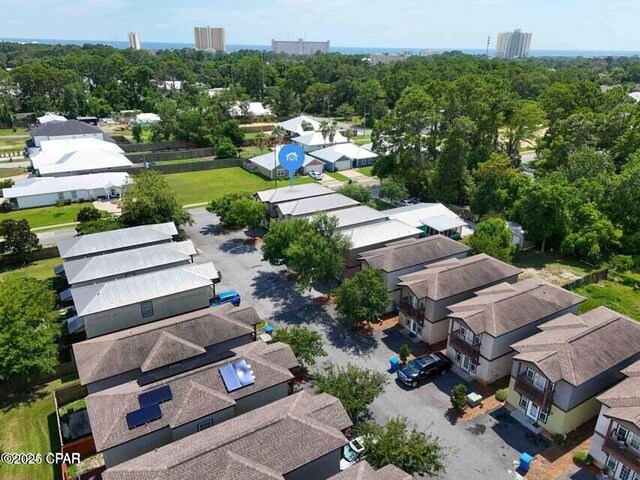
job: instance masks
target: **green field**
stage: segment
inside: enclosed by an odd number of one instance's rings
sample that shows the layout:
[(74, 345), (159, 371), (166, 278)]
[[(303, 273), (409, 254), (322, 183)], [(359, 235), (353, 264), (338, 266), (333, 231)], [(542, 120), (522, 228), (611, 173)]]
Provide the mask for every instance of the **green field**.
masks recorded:
[(610, 280), (597, 284), (590, 284), (574, 289), (575, 292), (588, 298), (585, 302), (581, 304), (580, 311), (582, 312), (590, 310), (599, 306), (604, 306), (621, 313), (634, 319), (640, 321), (640, 292), (634, 291), (633, 287), (624, 285), (614, 280)]
[(367, 176), (371, 177), (375, 176), (373, 174), (373, 166), (367, 166), (365, 167), (357, 168), (356, 170), (360, 173)]
[[(274, 188), (274, 181), (249, 172), (239, 167), (170, 174), (163, 176), (174, 192), (179, 202), (184, 205), (206, 202), (229, 193), (238, 192), (253, 192)], [(294, 183), (299, 184), (310, 183), (314, 181), (307, 177), (297, 177)], [(288, 180), (279, 180), (276, 186), (282, 187), (288, 185)]]
[(354, 137), (350, 140), (355, 144), (360, 146), (366, 144), (371, 143), (371, 136), (369, 135), (359, 135)]
[(21, 275), (25, 275), (33, 277), (40, 280), (45, 280), (55, 276), (53, 269), (63, 262), (60, 257), (41, 260), (37, 260), (19, 268), (11, 267), (0, 267), (0, 280), (1, 280), (10, 276)]
[(346, 182), (350, 179), (349, 178), (342, 174), (338, 172), (334, 172), (326, 171), (324, 173), (338, 181)]
[(11, 167), (9, 168), (0, 168), (0, 178), (4, 178), (9, 177), (20, 175), (25, 173), (25, 169), (20, 167)]
[(255, 157), (269, 152), (269, 149), (267, 148), (260, 149), (258, 146), (247, 146), (241, 148), (239, 154), (239, 158), (247, 159)]
[(84, 204), (74, 204), (62, 206), (54, 206), (42, 207), (20, 210), (4, 213), (0, 213), (0, 221), (7, 219), (25, 219), (29, 221), (31, 228), (75, 222), (77, 214), (82, 207), (90, 204), (86, 203)]
[(25, 137), (25, 140), (28, 136), (28, 130), (25, 128), (17, 128), (15, 132), (13, 129), (0, 129), (0, 137), (7, 136), (21, 136)]

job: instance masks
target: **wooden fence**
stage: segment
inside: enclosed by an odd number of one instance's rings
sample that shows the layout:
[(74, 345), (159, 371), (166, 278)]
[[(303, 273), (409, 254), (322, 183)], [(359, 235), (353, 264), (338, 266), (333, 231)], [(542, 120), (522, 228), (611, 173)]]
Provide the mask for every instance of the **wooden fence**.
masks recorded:
[(156, 164), (148, 168), (167, 174), (199, 171), (242, 166), (243, 159), (233, 158), (228, 158), (226, 159), (222, 159), (204, 160), (196, 162), (187, 163), (165, 164)]
[[(54, 258), (60, 256), (56, 245), (49, 246), (45, 246), (40, 250), (36, 252), (29, 254), (29, 260), (33, 261)], [(8, 255), (2, 255), (0, 258), (0, 266), (6, 266), (15, 264), (15, 260), (12, 256)]]
[(155, 162), (190, 159), (195, 158), (210, 157), (215, 155), (215, 148), (202, 148), (200, 149), (194, 149), (173, 151), (142, 153), (129, 153), (125, 155), (131, 162), (136, 163)]
[(588, 284), (596, 283), (607, 279), (609, 274), (609, 268), (604, 268), (589, 273), (580, 278), (563, 285), (563, 287), (567, 289), (571, 289), (579, 287)]
[(197, 147), (193, 142), (181, 141), (160, 141), (162, 142), (142, 143), (138, 144), (130, 143), (124, 143), (117, 145), (123, 149), (125, 153), (148, 152), (153, 152), (169, 150), (190, 149)]

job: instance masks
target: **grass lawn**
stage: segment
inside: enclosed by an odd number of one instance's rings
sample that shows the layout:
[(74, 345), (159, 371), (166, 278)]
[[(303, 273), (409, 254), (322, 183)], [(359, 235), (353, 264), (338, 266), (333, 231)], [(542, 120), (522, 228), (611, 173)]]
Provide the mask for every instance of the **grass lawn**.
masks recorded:
[(0, 168), (0, 178), (4, 178), (9, 177), (20, 175), (25, 173), (25, 169), (20, 167), (11, 167), (9, 168)]
[(244, 136), (245, 140), (254, 140), (261, 137), (259, 136), (261, 135), (266, 139), (270, 138), (268, 134), (264, 132), (246, 132)]
[(524, 252), (520, 251), (516, 253), (513, 263), (516, 266), (524, 270), (522, 277), (526, 278), (535, 275), (557, 285), (563, 285), (571, 281), (581, 277), (598, 267), (597, 265), (593, 267), (573, 259), (563, 257), (555, 253), (549, 252), (543, 255), (532, 250)]
[(374, 198), (374, 204), (375, 202), (374, 208), (379, 211), (387, 210), (395, 207), (392, 205), (378, 198)]
[(360, 146), (366, 144), (371, 143), (371, 136), (369, 135), (357, 135), (359, 136), (352, 137), (351, 141), (355, 144)]
[(270, 150), (267, 148), (260, 149), (258, 146), (247, 146), (241, 148), (239, 152), (239, 157), (245, 159), (252, 158), (269, 152)]
[(348, 182), (349, 178), (342, 174), (338, 172), (336, 172), (324, 171), (324, 173), (333, 178), (336, 180), (344, 182)]
[[(18, 394), (2, 395), (0, 399), (0, 443), (3, 451), (14, 452), (30, 452), (43, 454), (60, 451), (52, 392), (70, 382), (71, 378), (65, 381), (58, 379), (46, 384), (35, 387), (28, 392), (22, 391)], [(48, 465), (44, 462), (39, 465), (0, 465), (0, 477), (4, 480), (48, 480), (61, 478), (60, 467)]]
[(0, 213), (0, 221), (6, 219), (25, 219), (29, 221), (31, 228), (74, 222), (76, 221), (77, 214), (81, 208), (91, 204), (87, 202), (82, 204), (74, 204), (62, 206), (53, 206), (33, 208), (21, 210), (17, 210), (5, 213)]
[(640, 293), (633, 290), (633, 287), (624, 285), (614, 280), (609, 280), (598, 284), (590, 284), (574, 289), (575, 293), (582, 295), (588, 298), (580, 307), (580, 312), (584, 312), (600, 306), (604, 306), (621, 313), (634, 319), (640, 321)]
[[(213, 170), (168, 174), (164, 177), (174, 191), (179, 202), (184, 205), (209, 201), (229, 193), (238, 192), (253, 192), (274, 188), (274, 181), (249, 172), (240, 167), (232, 167)], [(294, 180), (296, 184), (311, 183), (315, 181), (307, 177), (298, 177)], [(288, 186), (288, 180), (278, 180), (276, 187)]]
[(30, 276), (40, 280), (45, 280), (55, 276), (53, 269), (63, 262), (60, 257), (53, 258), (41, 260), (37, 260), (24, 266), (19, 268), (13, 267), (0, 267), (0, 280), (11, 276), (22, 275)]
[(28, 130), (25, 128), (17, 128), (15, 132), (13, 129), (8, 128), (10, 129), (0, 129), (0, 137), (7, 136), (16, 136), (21, 135), (25, 137), (25, 138), (28, 137)]
[(373, 168), (373, 166), (368, 166), (364, 167), (358, 168), (356, 170), (360, 173), (367, 176), (372, 177), (374, 176), (372, 172)]

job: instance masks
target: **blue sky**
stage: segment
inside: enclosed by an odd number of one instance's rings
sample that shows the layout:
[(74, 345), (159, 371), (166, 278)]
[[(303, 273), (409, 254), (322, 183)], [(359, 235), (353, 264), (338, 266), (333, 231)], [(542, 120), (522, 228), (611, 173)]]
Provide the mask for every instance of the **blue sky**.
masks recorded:
[(493, 48), (496, 33), (517, 27), (534, 33), (531, 49), (629, 50), (640, 50), (640, 29), (636, 26), (640, 9), (637, 0), (214, 0), (0, 0), (0, 37), (76, 39), (126, 40), (126, 31), (131, 30), (139, 31), (142, 41), (193, 42), (193, 25), (208, 25), (225, 27), (228, 44), (269, 44), (271, 38), (288, 39), (330, 40), (333, 46), (365, 46), (427, 48), (485, 48), (487, 35), (491, 35)]

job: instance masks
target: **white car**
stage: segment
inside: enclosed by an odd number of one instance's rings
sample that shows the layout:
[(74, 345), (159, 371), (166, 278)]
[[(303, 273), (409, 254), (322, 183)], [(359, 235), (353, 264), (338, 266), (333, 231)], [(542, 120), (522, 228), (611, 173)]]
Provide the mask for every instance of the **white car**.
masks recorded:
[(317, 180), (321, 180), (323, 176), (322, 172), (312, 171), (307, 175), (311, 178)]
[(356, 463), (362, 458), (364, 450), (363, 437), (357, 437), (343, 447), (342, 457), (340, 461), (340, 471), (344, 470), (350, 467)]

